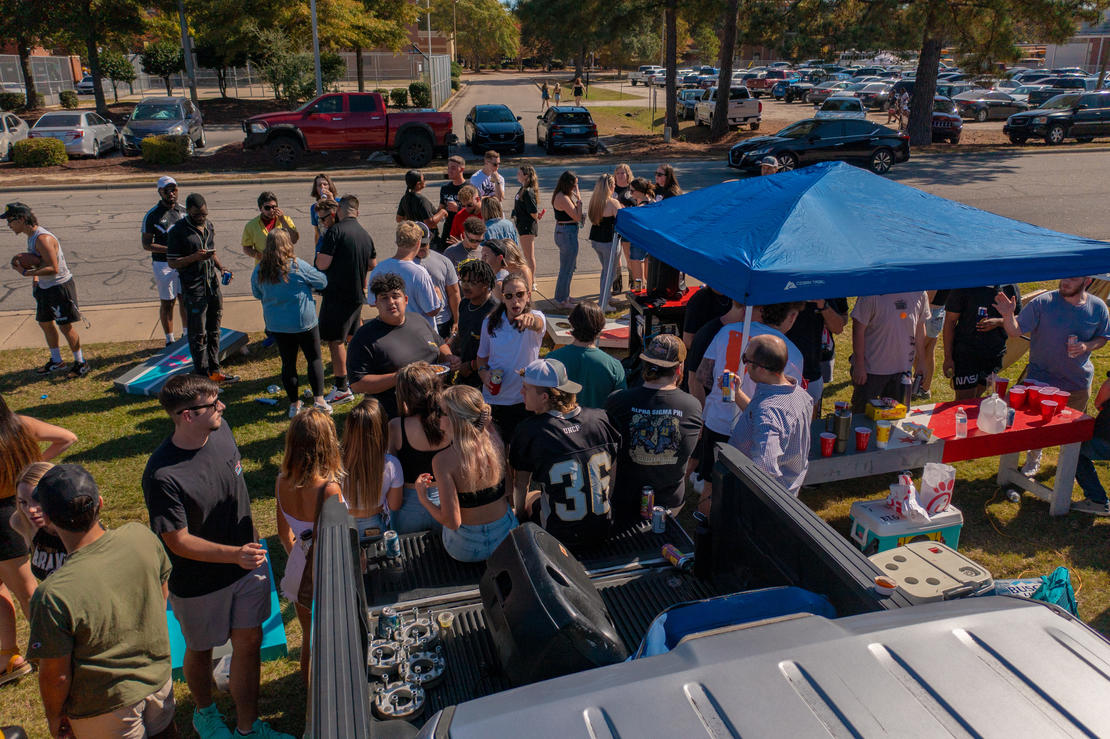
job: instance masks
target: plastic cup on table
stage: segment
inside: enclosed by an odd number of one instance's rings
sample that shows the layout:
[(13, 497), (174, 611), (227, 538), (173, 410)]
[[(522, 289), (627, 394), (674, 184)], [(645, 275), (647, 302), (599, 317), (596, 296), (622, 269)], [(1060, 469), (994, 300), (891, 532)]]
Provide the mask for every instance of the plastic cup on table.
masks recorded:
[(1042, 399), (1040, 403), (1040, 409), (1042, 420), (1046, 422), (1050, 421), (1057, 410), (1058, 404), (1054, 397), (1051, 399)]
[(855, 427), (855, 434), (856, 452), (862, 452), (866, 451), (870, 443), (871, 429), (865, 426)]
[(892, 424), (890, 420), (882, 419), (876, 422), (876, 446), (880, 449), (886, 449), (889, 442)]
[(995, 377), (995, 391), (999, 396), (1001, 398), (1005, 398), (1007, 389), (1009, 384), (1009, 379), (1004, 377)]
[(1019, 410), (1025, 407), (1027, 399), (1027, 390), (1025, 386), (1019, 385), (1009, 389), (1009, 404), (1014, 410)]
[(820, 434), (821, 456), (824, 457), (831, 457), (833, 453), (836, 440), (836, 434), (829, 432), (823, 432)]
[(1069, 401), (1072, 393), (1062, 390), (1057, 389), (1053, 396), (1052, 400), (1056, 401), (1058, 406), (1057, 411), (1059, 413), (1063, 412), (1068, 406)]
[(1026, 407), (1029, 412), (1036, 413), (1040, 413), (1040, 400), (1041, 388), (1036, 385), (1028, 385), (1026, 391)]

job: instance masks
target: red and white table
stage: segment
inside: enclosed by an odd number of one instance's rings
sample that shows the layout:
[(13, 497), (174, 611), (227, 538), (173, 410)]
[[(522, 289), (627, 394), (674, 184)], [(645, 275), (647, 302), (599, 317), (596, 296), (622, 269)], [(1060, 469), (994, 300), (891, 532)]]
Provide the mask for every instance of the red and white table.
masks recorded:
[[(1039, 414), (1017, 410), (1013, 426), (998, 434), (990, 434), (977, 430), (979, 400), (915, 406), (906, 418), (892, 421), (891, 437), (887, 449), (879, 449), (875, 444), (874, 421), (862, 415), (853, 416), (853, 426), (866, 426), (872, 429), (870, 444), (866, 451), (856, 452), (853, 432), (846, 453), (821, 458), (819, 434), (826, 430), (824, 420), (814, 422), (811, 429), (811, 451), (805, 484), (814, 484), (920, 468), (929, 462), (951, 463), (995, 456), (1000, 457), (997, 481), (1001, 487), (1019, 487), (1050, 503), (1050, 515), (1064, 515), (1069, 511), (1080, 444), (1093, 436), (1094, 418), (1069, 408), (1061, 409), (1050, 421), (1044, 422)], [(1021, 474), (1017, 465), (1019, 452), (1054, 446), (1060, 447), (1054, 487), (1050, 489)], [(933, 438), (927, 442), (917, 440), (901, 428), (907, 421), (932, 428)], [(966, 438), (956, 439), (955, 414), (958, 406), (963, 406), (968, 416), (968, 434)]]

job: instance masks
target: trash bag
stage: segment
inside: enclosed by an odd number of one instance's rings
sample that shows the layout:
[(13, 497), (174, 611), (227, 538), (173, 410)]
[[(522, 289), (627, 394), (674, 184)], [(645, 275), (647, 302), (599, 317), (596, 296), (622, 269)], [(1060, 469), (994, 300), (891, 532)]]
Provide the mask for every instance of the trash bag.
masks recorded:
[(1041, 585), (1031, 596), (1032, 600), (1037, 600), (1056, 605), (1068, 611), (1078, 618), (1077, 604), (1075, 593), (1070, 580), (1070, 571), (1065, 567), (1061, 566), (1056, 568), (1051, 575), (1041, 577)]
[(918, 501), (928, 514), (933, 515), (945, 511), (950, 504), (953, 492), (956, 473), (955, 468), (949, 465), (933, 462), (929, 462), (924, 467), (922, 482), (917, 494)]

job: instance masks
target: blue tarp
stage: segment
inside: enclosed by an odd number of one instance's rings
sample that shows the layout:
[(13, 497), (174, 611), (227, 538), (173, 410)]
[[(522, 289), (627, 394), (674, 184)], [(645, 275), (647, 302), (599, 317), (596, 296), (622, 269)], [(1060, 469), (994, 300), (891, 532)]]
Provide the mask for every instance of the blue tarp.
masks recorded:
[(1110, 272), (1110, 243), (1052, 231), (941, 198), (836, 161), (774, 175), (723, 183), (646, 206), (619, 210), (617, 232), (647, 252), (742, 303), (757, 305), (787, 301), (1025, 282)]

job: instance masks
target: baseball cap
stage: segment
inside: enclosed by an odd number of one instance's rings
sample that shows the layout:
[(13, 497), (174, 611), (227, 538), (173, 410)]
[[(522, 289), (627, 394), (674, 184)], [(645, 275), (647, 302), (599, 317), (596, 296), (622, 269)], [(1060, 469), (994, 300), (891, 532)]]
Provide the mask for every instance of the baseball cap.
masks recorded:
[(422, 232), (421, 239), (421, 244), (429, 244), (431, 236), (431, 231), (429, 227), (424, 222), (416, 221)]
[(762, 165), (778, 167), (779, 163), (777, 159), (773, 156), (768, 155), (764, 157), (760, 160), (760, 164)]
[[(99, 502), (99, 490), (91, 474), (79, 464), (62, 464), (52, 467), (41, 479), (34, 490), (32, 498), (41, 504), (46, 517), (62, 519), (87, 510), (90, 506), (95, 507)], [(92, 502), (84, 505), (76, 505), (75, 500), (83, 496), (89, 497)]]
[(481, 242), (480, 246), (488, 248), (497, 256), (506, 257), (506, 250), (503, 245), (497, 240), (485, 240)]
[(161, 190), (167, 186), (172, 185), (177, 186), (177, 182), (173, 177), (169, 176), (161, 176), (157, 181), (157, 189)]
[(661, 334), (652, 339), (646, 350), (639, 355), (641, 360), (660, 367), (669, 368), (681, 366), (686, 357), (686, 347), (678, 337), (672, 334)]
[(31, 208), (26, 204), (19, 202), (14, 202), (6, 205), (5, 211), (0, 217), (5, 220), (20, 217), (25, 217), (31, 214)]
[(562, 362), (554, 359), (537, 359), (529, 363), (524, 370), (517, 371), (523, 376), (524, 382), (536, 387), (551, 388), (570, 393), (580, 393), (583, 385), (569, 380), (565, 366)]

